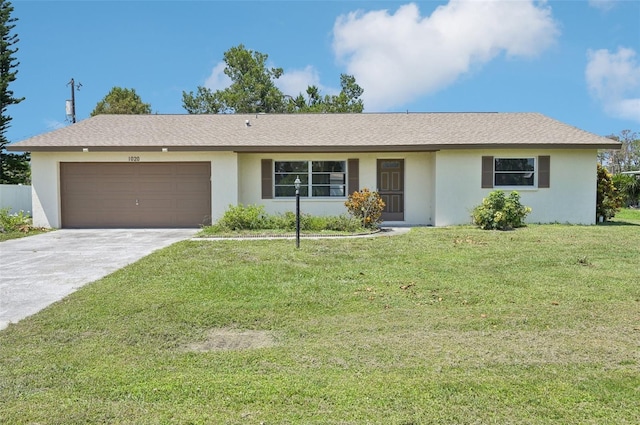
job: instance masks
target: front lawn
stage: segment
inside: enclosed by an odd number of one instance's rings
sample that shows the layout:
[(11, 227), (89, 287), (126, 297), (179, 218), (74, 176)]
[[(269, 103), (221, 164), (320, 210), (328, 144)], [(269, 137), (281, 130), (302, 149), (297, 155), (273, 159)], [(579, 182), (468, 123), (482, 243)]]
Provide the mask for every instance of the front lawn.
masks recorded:
[(613, 226), (535, 225), (509, 232), (491, 232), (465, 227), (415, 229), (403, 236), (351, 239), (303, 240), (299, 251), (291, 240), (185, 241), (155, 253), (79, 291), (42, 312), (0, 332), (0, 423), (113, 423), (346, 424), (509, 423), (514, 424), (583, 423), (640, 424), (640, 218), (631, 215)]
[(635, 208), (633, 209), (629, 208), (625, 208), (617, 212), (613, 220), (615, 222), (626, 221), (628, 220), (632, 222), (640, 222), (640, 209)]

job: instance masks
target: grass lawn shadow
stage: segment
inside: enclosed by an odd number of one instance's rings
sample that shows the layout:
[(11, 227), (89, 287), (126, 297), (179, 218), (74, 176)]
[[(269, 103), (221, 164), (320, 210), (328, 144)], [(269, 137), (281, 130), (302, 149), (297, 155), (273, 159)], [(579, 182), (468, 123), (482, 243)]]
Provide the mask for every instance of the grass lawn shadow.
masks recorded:
[(606, 221), (608, 222), (598, 223), (598, 226), (633, 226), (640, 227), (640, 223), (631, 222), (627, 221)]

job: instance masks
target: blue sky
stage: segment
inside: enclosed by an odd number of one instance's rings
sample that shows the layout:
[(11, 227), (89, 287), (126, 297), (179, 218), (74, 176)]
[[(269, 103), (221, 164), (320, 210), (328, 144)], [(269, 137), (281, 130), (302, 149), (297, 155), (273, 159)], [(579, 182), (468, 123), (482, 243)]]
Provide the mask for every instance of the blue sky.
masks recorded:
[(64, 102), (70, 98), (70, 78), (83, 85), (76, 93), (76, 116), (83, 121), (113, 86), (132, 88), (159, 114), (182, 114), (182, 91), (195, 91), (200, 84), (217, 90), (226, 84), (221, 65), (224, 51), (239, 44), (269, 55), (270, 66), (281, 67), (286, 71), (278, 84), (286, 94), (295, 95), (314, 83), (326, 93), (337, 92), (340, 73), (353, 74), (364, 89), (365, 112), (454, 112), (465, 111), (538, 112), (602, 136), (626, 130), (640, 131), (640, 0), (622, 1), (611, 0), (541, 1), (511, 0), (489, 1), (148, 1), (13, 1), (14, 17), (18, 19), (14, 32), (19, 35), (18, 76), (10, 89), (27, 100), (7, 109), (13, 120), (7, 134), (11, 143), (67, 125)]

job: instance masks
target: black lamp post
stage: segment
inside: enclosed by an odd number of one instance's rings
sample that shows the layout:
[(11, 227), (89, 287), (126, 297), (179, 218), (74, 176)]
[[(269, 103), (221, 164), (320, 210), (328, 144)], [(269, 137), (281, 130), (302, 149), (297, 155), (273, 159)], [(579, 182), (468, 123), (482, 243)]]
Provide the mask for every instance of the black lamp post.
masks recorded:
[(299, 248), (300, 244), (300, 192), (301, 182), (298, 175), (294, 182), (296, 197), (296, 248)]

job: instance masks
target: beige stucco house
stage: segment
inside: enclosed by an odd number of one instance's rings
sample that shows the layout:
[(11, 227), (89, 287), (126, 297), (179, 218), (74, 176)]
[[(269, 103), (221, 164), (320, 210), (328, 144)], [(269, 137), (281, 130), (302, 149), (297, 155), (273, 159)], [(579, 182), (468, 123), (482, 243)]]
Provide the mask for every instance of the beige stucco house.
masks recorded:
[(533, 208), (527, 222), (591, 224), (595, 223), (596, 150), (620, 148), (620, 144), (535, 113), (367, 113), (363, 114), (223, 115), (101, 115), (8, 146), (9, 151), (31, 151), (34, 225), (49, 227), (194, 227), (216, 221), (231, 204), (261, 204), (271, 213), (294, 210), (294, 178), (302, 179), (302, 211), (316, 215), (346, 213), (344, 202), (349, 193), (362, 188), (378, 189), (388, 205), (384, 215), (385, 225), (421, 225), (442, 226), (470, 223), (470, 211), (493, 189), (518, 190), (524, 204)]

